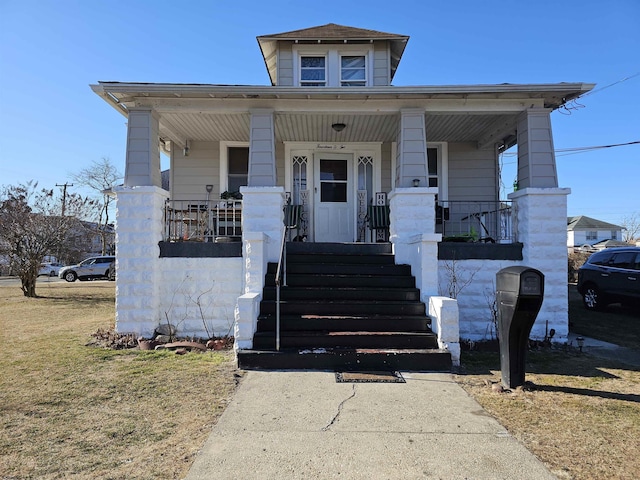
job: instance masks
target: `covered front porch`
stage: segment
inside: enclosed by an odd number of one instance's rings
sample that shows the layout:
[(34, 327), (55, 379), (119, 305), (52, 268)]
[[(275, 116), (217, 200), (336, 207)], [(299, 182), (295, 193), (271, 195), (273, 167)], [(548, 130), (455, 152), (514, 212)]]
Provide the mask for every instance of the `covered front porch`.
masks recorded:
[[(566, 254), (564, 244), (567, 189), (558, 188), (550, 120), (550, 110), (581, 90), (575, 86), (493, 86), (484, 90), (441, 87), (440, 93), (427, 87), (414, 94), (402, 88), (372, 88), (365, 92), (325, 89), (245, 88), (206, 86), (181, 86), (182, 96), (170, 95), (159, 85), (101, 84), (101, 92), (128, 116), (126, 184), (118, 190), (118, 330), (127, 331), (151, 330), (179, 302), (185, 313), (182, 329), (197, 333), (200, 322), (196, 299), (211, 285), (211, 317), (223, 316), (232, 327), (238, 349), (252, 348), (269, 265), (280, 258), (287, 206), (300, 206), (293, 239), (314, 243), (390, 243), (396, 264), (409, 266), (440, 347), (452, 353), (454, 364), (459, 355), (459, 338), (480, 338), (489, 331), (485, 300), (478, 300), (488, 291), (498, 269), (513, 264), (525, 264), (544, 271), (547, 282), (542, 324), (534, 328), (533, 335), (543, 337), (546, 328), (555, 328), (559, 340), (566, 334)], [(518, 143), (518, 190), (502, 201), (499, 194), (499, 152)], [(170, 193), (159, 188), (160, 149), (171, 155)], [(388, 226), (372, 229), (370, 207), (383, 207), (388, 214)], [(452, 269), (473, 273), (464, 292), (451, 286)]]

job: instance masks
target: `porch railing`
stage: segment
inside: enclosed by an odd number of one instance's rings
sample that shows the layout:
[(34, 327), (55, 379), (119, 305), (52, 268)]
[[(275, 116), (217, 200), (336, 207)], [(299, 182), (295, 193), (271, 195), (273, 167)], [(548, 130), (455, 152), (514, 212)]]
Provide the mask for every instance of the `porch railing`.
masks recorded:
[(502, 243), (512, 243), (517, 241), (513, 224), (515, 217), (511, 201), (438, 201), (437, 218), (441, 226), (443, 241)]
[(242, 235), (241, 225), (242, 213), (242, 200), (201, 201), (185, 200), (167, 200), (165, 207), (165, 227), (164, 240), (173, 242), (178, 241), (195, 241), (214, 242), (239, 240)]

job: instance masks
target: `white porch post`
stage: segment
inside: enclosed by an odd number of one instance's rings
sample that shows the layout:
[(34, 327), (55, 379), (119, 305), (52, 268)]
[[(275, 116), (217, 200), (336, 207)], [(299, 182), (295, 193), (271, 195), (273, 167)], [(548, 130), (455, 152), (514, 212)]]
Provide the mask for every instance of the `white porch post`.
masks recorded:
[(565, 342), (568, 334), (568, 309), (566, 228), (568, 188), (558, 188), (558, 181), (550, 116), (551, 110), (542, 108), (531, 108), (521, 113), (518, 118), (517, 130), (518, 152), (518, 190), (508, 195), (513, 202), (516, 215), (515, 229), (518, 241), (523, 243), (523, 265), (538, 269), (545, 275), (545, 295), (543, 304), (531, 333), (533, 338), (543, 338), (546, 330), (555, 329), (554, 341)]
[(253, 335), (256, 329), (258, 312), (263, 290), (266, 271), (268, 262), (277, 262), (279, 258), (283, 226), (284, 187), (240, 187), (243, 198), (242, 231), (244, 270), (244, 293), (239, 299), (235, 314), (235, 349), (252, 349)]
[(113, 188), (116, 195), (116, 331), (121, 332), (132, 332), (138, 335), (150, 336), (159, 322), (159, 250), (158, 242), (162, 239), (164, 208), (168, 193), (161, 188), (159, 140), (159, 115), (152, 108), (131, 108), (128, 114), (125, 177), (124, 186)]
[(160, 156), (159, 147), (159, 116), (152, 108), (131, 108), (128, 115), (125, 176), (124, 185), (128, 187), (141, 186), (156, 186), (161, 187)]

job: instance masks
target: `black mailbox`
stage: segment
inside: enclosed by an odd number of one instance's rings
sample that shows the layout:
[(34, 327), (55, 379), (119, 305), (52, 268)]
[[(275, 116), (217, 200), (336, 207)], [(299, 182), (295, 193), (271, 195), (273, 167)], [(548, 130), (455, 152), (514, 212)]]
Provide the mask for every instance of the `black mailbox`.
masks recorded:
[(498, 334), (500, 346), (500, 351), (502, 382), (507, 388), (514, 388), (524, 384), (525, 378), (525, 364), (528, 338), (543, 301), (544, 291), (544, 275), (538, 270), (524, 266), (514, 266), (500, 270), (496, 275), (496, 300), (498, 311)]

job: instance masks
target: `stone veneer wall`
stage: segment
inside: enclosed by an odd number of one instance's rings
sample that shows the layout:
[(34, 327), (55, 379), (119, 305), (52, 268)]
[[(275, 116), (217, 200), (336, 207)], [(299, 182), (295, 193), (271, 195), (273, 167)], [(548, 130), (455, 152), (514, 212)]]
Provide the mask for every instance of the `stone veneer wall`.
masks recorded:
[(159, 258), (159, 243), (162, 238), (164, 207), (168, 192), (158, 187), (147, 186), (142, 187), (120, 187), (115, 189), (117, 197), (116, 212), (117, 229), (116, 236), (117, 275), (116, 280), (116, 328), (118, 332), (132, 332), (138, 335), (151, 336), (158, 325), (167, 322), (167, 318), (178, 327), (178, 334), (206, 337), (206, 332), (198, 304), (202, 307), (209, 328), (217, 335), (227, 335), (234, 322), (234, 310), (238, 296), (242, 294), (243, 258)]
[(194, 336), (207, 338), (207, 330), (215, 336), (226, 336), (234, 334), (234, 311), (238, 297), (242, 294), (242, 258), (159, 258), (159, 274), (160, 284), (158, 290), (158, 317), (155, 323), (167, 323), (167, 317), (171, 323), (177, 327), (178, 335)]
[(438, 276), (440, 295), (449, 296), (449, 286), (454, 275), (457, 279), (459, 317), (460, 339), (476, 341), (495, 338), (491, 312), (488, 303), (494, 298), (496, 273), (503, 268), (515, 265), (523, 265), (537, 269), (545, 275), (545, 291), (543, 304), (531, 332), (531, 338), (542, 339), (552, 328), (556, 331), (553, 341), (566, 342), (568, 333), (568, 300), (567, 277), (566, 222), (566, 198), (571, 190), (556, 188), (528, 188), (508, 195), (513, 200), (516, 217), (517, 240), (523, 244), (523, 261), (495, 260), (439, 260), (438, 265)]

